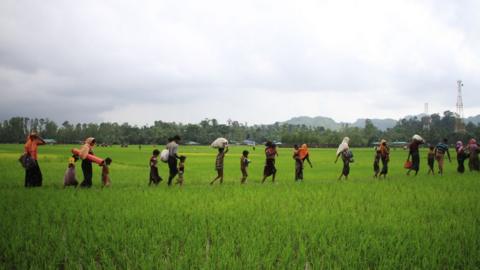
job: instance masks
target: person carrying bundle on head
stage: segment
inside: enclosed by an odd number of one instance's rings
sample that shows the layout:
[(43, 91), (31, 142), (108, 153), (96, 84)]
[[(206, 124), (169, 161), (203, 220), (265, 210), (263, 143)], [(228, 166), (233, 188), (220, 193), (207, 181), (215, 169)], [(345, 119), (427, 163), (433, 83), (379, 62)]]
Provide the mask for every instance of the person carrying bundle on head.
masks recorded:
[(338, 148), (336, 156), (335, 163), (337, 162), (339, 157), (341, 156), (343, 163), (342, 173), (340, 175), (338, 179), (339, 180), (341, 180), (344, 176), (347, 181), (350, 170), (350, 163), (353, 162), (353, 155), (349, 147), (349, 140), (351, 140), (347, 137), (344, 137), (344, 138)]

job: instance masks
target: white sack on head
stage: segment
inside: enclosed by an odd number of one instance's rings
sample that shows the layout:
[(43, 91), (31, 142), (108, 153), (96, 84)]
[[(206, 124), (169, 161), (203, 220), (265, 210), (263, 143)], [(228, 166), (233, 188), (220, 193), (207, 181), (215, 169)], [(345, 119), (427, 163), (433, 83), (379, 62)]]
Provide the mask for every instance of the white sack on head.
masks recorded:
[(216, 148), (226, 148), (224, 147), (228, 146), (228, 140), (224, 138), (217, 138), (213, 143), (212, 141), (211, 147)]
[(167, 149), (165, 149), (161, 151), (160, 156), (160, 160), (164, 162), (167, 162), (169, 157), (169, 150)]
[(345, 137), (342, 142), (339, 146), (336, 153), (337, 155), (342, 152), (349, 148), (348, 142), (349, 144), (349, 138), (347, 137)]
[(414, 135), (413, 135), (412, 139), (420, 142), (423, 142), (424, 140), (420, 135), (416, 134)]

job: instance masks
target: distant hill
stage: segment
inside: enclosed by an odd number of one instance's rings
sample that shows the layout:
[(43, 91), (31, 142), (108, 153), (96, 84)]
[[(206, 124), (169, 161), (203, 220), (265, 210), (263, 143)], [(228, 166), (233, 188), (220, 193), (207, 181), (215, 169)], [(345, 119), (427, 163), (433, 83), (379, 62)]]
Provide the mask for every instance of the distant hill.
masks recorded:
[(314, 127), (323, 127), (327, 129), (336, 130), (340, 129), (341, 125), (341, 124), (336, 122), (331, 118), (319, 116), (315, 117), (301, 116), (299, 117), (295, 117), (282, 123), (290, 124), (295, 125), (304, 125)]
[(474, 116), (466, 118), (465, 121), (466, 123), (471, 122), (477, 125), (480, 124), (480, 115), (476, 115), (478, 116)]
[[(391, 119), (370, 119), (374, 125), (375, 126), (379, 129), (381, 130), (385, 130), (389, 128), (391, 128), (395, 126), (397, 122), (397, 120)], [(360, 118), (362, 119), (358, 119), (353, 123), (350, 125), (354, 127), (364, 128), (365, 126), (365, 120), (367, 119)]]

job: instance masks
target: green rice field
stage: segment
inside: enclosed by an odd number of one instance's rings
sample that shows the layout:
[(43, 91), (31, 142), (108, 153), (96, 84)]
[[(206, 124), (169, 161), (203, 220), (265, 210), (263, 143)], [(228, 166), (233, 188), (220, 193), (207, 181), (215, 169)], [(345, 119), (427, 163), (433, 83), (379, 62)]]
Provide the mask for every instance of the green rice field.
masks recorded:
[[(336, 181), (342, 169), (341, 161), (334, 165), (335, 149), (309, 149), (313, 168), (305, 167), (304, 182), (295, 182), (292, 149), (281, 148), (277, 162), (277, 182), (260, 184), (264, 162), (263, 146), (253, 151), (251, 147), (233, 146), (225, 157), (225, 184), (208, 185), (217, 174), (214, 169), (216, 150), (202, 146), (179, 146), (180, 153), (187, 156), (185, 167), (185, 185), (168, 187), (165, 180), (158, 186), (148, 186), (149, 160), (153, 146), (142, 146), (95, 148), (97, 156), (113, 158), (111, 170), (112, 187), (100, 188), (100, 167), (94, 166), (93, 189), (63, 188), (63, 176), (72, 145), (43, 146), (39, 148), (39, 162), (44, 178), (43, 188), (24, 188), (24, 171), (17, 160), (24, 145), (0, 145), (0, 269), (297, 269), (480, 269), (480, 174), (467, 172), (463, 175), (456, 173), (456, 160), (446, 164), (446, 175), (427, 176), (426, 152), (421, 153), (421, 169), (418, 176), (406, 176), (403, 167), (407, 152), (401, 149), (392, 150), (389, 175), (386, 180), (373, 179), (373, 149), (353, 149), (355, 158), (348, 181)], [(250, 150), (249, 178), (247, 185), (240, 185), (240, 156), (243, 149)], [(165, 179), (168, 175), (167, 164), (160, 165), (160, 175)], [(82, 181), (82, 172), (77, 162), (77, 178)]]

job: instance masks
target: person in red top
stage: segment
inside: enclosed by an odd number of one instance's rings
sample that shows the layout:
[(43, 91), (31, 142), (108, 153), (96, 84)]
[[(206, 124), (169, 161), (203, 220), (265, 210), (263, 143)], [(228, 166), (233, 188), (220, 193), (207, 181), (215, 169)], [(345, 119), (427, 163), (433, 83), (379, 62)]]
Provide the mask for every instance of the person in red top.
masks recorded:
[(32, 159), (32, 165), (26, 168), (25, 183), (25, 187), (38, 187), (42, 185), (43, 180), (41, 171), (38, 162), (37, 150), (39, 145), (44, 145), (45, 141), (41, 138), (33, 131), (28, 137), (26, 142), (24, 146), (24, 152), (28, 157)]

